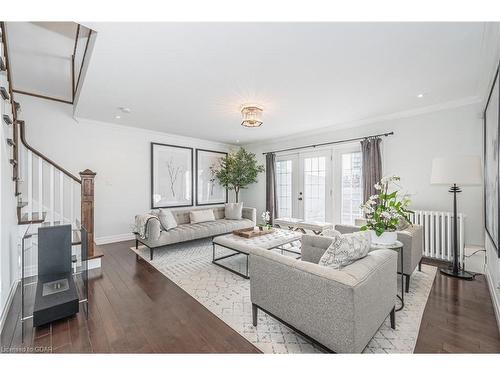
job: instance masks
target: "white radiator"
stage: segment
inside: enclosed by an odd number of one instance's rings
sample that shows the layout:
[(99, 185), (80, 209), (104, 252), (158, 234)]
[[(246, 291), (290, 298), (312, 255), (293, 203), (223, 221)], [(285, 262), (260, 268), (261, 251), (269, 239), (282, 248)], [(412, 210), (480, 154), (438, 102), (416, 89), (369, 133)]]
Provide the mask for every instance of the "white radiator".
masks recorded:
[[(424, 256), (426, 257), (449, 261), (453, 261), (453, 213), (449, 212), (427, 211), (416, 211), (410, 218), (413, 224), (423, 225), (424, 235)], [(464, 245), (465, 215), (458, 213), (458, 221), (457, 225), (458, 235), (459, 262), (462, 263), (464, 258)]]

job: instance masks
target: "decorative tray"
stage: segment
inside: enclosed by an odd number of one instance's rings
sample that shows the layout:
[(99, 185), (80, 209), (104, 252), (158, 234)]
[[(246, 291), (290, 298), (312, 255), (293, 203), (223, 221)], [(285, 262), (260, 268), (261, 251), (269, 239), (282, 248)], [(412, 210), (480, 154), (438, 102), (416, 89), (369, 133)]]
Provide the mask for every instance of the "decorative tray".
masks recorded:
[(259, 228), (255, 229), (256, 228), (244, 228), (246, 229), (236, 230), (232, 232), (233, 234), (244, 238), (251, 238), (260, 236), (272, 233), (274, 232), (274, 228), (268, 229), (264, 229), (260, 230)]

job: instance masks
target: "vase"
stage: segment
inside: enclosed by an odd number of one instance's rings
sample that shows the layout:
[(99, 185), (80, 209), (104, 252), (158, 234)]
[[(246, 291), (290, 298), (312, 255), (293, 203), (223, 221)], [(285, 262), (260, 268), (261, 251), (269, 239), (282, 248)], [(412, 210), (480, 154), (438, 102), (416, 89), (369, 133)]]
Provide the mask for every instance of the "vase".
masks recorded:
[(383, 232), (379, 237), (374, 230), (371, 230), (371, 240), (372, 244), (379, 245), (393, 245), (397, 240), (397, 233), (394, 231), (387, 231)]

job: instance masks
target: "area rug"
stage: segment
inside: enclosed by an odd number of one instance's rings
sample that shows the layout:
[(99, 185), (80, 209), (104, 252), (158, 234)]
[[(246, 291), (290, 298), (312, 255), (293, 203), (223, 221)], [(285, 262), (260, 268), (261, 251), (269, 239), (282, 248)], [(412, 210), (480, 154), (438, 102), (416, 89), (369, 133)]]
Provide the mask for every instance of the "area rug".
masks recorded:
[[(212, 257), (212, 244), (210, 238), (168, 246), (155, 250), (153, 262), (149, 260), (149, 251), (146, 247), (130, 248), (136, 253), (193, 297), (232, 328), (265, 353), (318, 353), (322, 350), (286, 326), (259, 310), (258, 326), (254, 328), (252, 321), (250, 294), (250, 281), (228, 271), (211, 263)], [(415, 271), (411, 279), (410, 292), (405, 294), (405, 308), (396, 315), (397, 328), (392, 330), (388, 317), (364, 350), (365, 353), (412, 353), (415, 346), (423, 313), (436, 273), (436, 267), (422, 265), (422, 272)], [(227, 266), (244, 272), (246, 264), (246, 256), (236, 255), (225, 260)], [(217, 248), (217, 256), (224, 255), (228, 250)]]

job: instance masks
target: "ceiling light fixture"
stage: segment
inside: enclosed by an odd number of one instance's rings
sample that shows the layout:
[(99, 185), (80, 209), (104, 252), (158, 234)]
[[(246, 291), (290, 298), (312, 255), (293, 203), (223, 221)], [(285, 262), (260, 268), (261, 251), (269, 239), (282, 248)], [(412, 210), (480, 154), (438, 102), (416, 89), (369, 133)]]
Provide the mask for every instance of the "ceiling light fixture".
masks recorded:
[(262, 118), (263, 108), (257, 105), (245, 105), (241, 107), (241, 112), (243, 120), (241, 124), (242, 126), (254, 128), (255, 127), (260, 127), (263, 123)]
[(115, 118), (115, 119), (119, 119), (122, 117), (120, 115), (116, 115)]
[(419, 98), (423, 98), (424, 94), (420, 93), (422, 94), (418, 94), (417, 97)]

